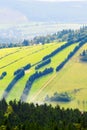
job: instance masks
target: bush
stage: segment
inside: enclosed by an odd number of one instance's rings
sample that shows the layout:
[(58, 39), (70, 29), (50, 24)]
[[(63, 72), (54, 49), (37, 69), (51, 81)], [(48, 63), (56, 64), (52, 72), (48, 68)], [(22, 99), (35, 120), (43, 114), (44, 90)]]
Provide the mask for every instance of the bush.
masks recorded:
[(63, 93), (60, 93), (60, 94), (56, 92), (57, 93), (53, 93), (55, 94), (51, 97), (50, 97), (47, 95), (45, 99), (46, 101), (59, 102), (70, 102), (72, 100), (72, 96), (71, 98), (67, 92)]
[(31, 68), (31, 64), (27, 64), (27, 65), (23, 67), (25, 71), (26, 70), (27, 70)]
[(0, 75), (0, 79), (3, 79), (7, 74), (7, 72), (2, 72), (1, 77)]
[(7, 72), (3, 72), (2, 75), (5, 76), (7, 75)]

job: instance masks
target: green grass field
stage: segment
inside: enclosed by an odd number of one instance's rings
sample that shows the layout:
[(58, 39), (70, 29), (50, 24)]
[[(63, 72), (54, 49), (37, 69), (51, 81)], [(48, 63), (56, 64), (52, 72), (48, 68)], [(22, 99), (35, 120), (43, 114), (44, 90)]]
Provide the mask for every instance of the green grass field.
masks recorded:
[[(28, 100), (29, 102), (29, 98), (31, 102), (32, 101), (32, 97), (38, 92), (41, 87), (45, 85), (47, 81), (51, 79), (53, 76), (54, 78), (55, 73), (56, 74), (56, 70), (54, 73), (50, 74), (50, 75), (37, 80), (35, 82), (32, 87), (29, 95)], [(56, 69), (56, 66), (62, 62), (67, 56), (74, 48), (76, 45), (76, 44), (73, 45), (65, 49), (61, 52), (53, 57), (52, 60), (51, 64), (46, 66), (47, 67), (54, 67), (52, 68)], [(41, 68), (40, 70), (42, 70)], [(35, 90), (36, 88), (36, 92)]]
[[(59, 103), (61, 102), (55, 103), (57, 102), (53, 103), (51, 103), (55, 106), (57, 104), (58, 104), (62, 107), (68, 108), (69, 107), (75, 108), (79, 108), (79, 109), (84, 111), (87, 110), (87, 63), (84, 63), (79, 60), (80, 58), (80, 56), (79, 56), (82, 51), (87, 49), (87, 44), (85, 44), (75, 55), (64, 67), (60, 72), (56, 74), (55, 78), (53, 78), (53, 80), (49, 82), (45, 88), (41, 91), (40, 91), (39, 95), (36, 96), (34, 100), (35, 101), (42, 102), (46, 96), (46, 95), (53, 96), (54, 93), (57, 92), (59, 93), (64, 92), (72, 93), (73, 98), (75, 98), (69, 103)], [(73, 94), (73, 91), (77, 91), (78, 92), (74, 92)]]
[[(86, 74), (87, 69), (87, 65), (86, 63), (82, 63), (79, 59), (79, 54), (83, 51), (81, 50), (87, 49), (87, 45), (85, 44), (70, 60), (64, 67), (60, 72), (56, 73), (55, 69), (68, 55), (77, 45), (77, 43), (70, 46), (63, 50), (59, 53), (55, 55), (55, 56), (51, 58), (51, 63), (39, 69), (39, 71), (43, 71), (47, 66), (47, 68), (52, 67), (54, 68), (54, 72), (53, 73), (38, 79), (33, 84), (28, 95), (27, 102), (38, 102), (39, 104), (43, 103), (46, 96), (46, 95), (53, 96), (54, 93), (57, 92), (59, 93), (66, 92), (70, 93), (73, 98), (73, 99), (71, 102), (67, 103), (55, 102), (51, 102), (52, 104), (54, 107), (57, 103), (58, 104), (62, 107), (68, 108), (66, 107), (78, 108), (82, 110), (87, 110), (87, 99), (86, 95), (87, 91), (87, 72)], [(1, 98), (4, 91), (13, 78), (14, 77), (13, 72), (18, 69), (29, 63), (34, 64), (38, 62), (46, 55), (51, 53), (51, 52), (65, 43), (50, 43), (52, 44), (38, 45), (37, 46), (21, 47), (14, 48), (2, 49), (0, 51), (0, 74), (5, 71), (7, 72), (7, 76), (2, 80), (0, 80), (0, 98)], [(26, 71), (25, 76), (18, 81), (14, 86), (10, 92), (7, 98), (7, 101), (17, 99), (15, 100), (19, 100), (21, 96), (24, 89), (26, 83), (28, 79), (35, 71), (35, 66), (30, 69), (31, 70)], [(46, 102), (49, 104), (50, 102)]]
[[(2, 94), (6, 88), (13, 78), (13, 75), (14, 71), (20, 68), (29, 63), (33, 64), (41, 60), (42, 58), (42, 57), (56, 49), (58, 47), (59, 47), (65, 43), (54, 43), (50, 44), (45, 44), (44, 46), (42, 45), (33, 46), (18, 48), (2, 49), (0, 50), (1, 54), (2, 52), (6, 54), (2, 54), (5, 55), (7, 54), (5, 52), (8, 52), (8, 55), (13, 49), (13, 53), (15, 49), (16, 52), (16, 49), (19, 50), (17, 49), (21, 50), (16, 53), (14, 53), (0, 60), (0, 67), (1, 67), (6, 66), (5, 67), (0, 69), (0, 74), (5, 71), (7, 72), (7, 76), (2, 80), (0, 80), (0, 98)], [(22, 79), (24, 84), (24, 85), (22, 84), (24, 88), (25, 82), (26, 84), (26, 81)], [(26, 74), (24, 78), (26, 79), (25, 77), (27, 77), (28, 74), (28, 77), (30, 73), (28, 73)], [(31, 73), (32, 75), (32, 71), (34, 72), (34, 70), (32, 70), (31, 69)], [(10, 65), (10, 63), (14, 62), (12, 65), (11, 63)], [(14, 98), (15, 98), (15, 96), (11, 96)], [(17, 59), (18, 61), (16, 62), (13, 61), (16, 61)], [(21, 85), (19, 82), (19, 86)], [(20, 91), (22, 92), (21, 89)], [(4, 50), (4, 52), (2, 51)], [(7, 67), (6, 64), (7, 65), (8, 65)], [(17, 90), (16, 91), (17, 93)]]

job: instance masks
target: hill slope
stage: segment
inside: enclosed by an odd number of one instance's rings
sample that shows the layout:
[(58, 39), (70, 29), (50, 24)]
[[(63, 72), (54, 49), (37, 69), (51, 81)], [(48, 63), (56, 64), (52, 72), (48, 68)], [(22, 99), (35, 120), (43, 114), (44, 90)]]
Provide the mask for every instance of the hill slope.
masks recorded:
[(54, 106), (56, 103), (63, 107), (67, 107), (78, 108), (82, 110), (87, 110), (87, 81), (87, 65), (86, 61), (85, 63), (80, 61), (80, 54), (82, 51), (87, 49), (87, 44), (85, 44), (75, 55), (64, 67), (60, 72), (56, 74), (54, 78), (48, 82), (48, 83), (42, 91), (40, 91), (39, 95), (38, 93), (34, 100), (40, 102), (44, 101), (44, 100), (46, 96), (46, 95), (53, 96), (55, 92), (61, 93), (65, 93), (66, 92), (70, 94), (73, 98), (73, 100), (72, 101), (67, 103), (61, 102), (51, 102)]
[[(73, 51), (79, 44), (80, 43), (74, 43), (68, 46), (65, 46), (65, 43), (52, 43), (50, 44), (40, 45), (34, 46), (9, 49), (1, 49), (0, 52), (0, 76), (3, 72), (7, 72), (7, 75), (1, 80), (0, 81), (0, 98), (2, 98), (3, 94), (8, 91), (6, 91), (6, 90), (13, 79), (14, 77), (14, 73), (17, 69), (21, 68), (30, 63), (31, 64), (31, 68), (25, 71), (25, 75), (17, 81), (9, 91), (6, 97), (7, 101), (16, 99), (17, 100), (21, 99), (21, 97), (23, 94), (24, 89), (26, 88), (26, 84), (29, 79), (36, 71), (39, 73), (39, 72), (43, 72), (46, 68), (50, 68), (51, 66), (54, 70), (53, 73), (43, 76), (34, 81), (31, 87), (26, 91), (29, 91), (27, 95), (27, 102), (37, 102), (40, 104), (45, 102), (49, 104), (50, 102), (54, 105), (58, 104), (66, 108), (66, 107), (70, 107), (74, 108), (78, 107), (82, 110), (86, 110), (87, 99), (86, 96), (86, 89), (87, 81), (86, 83), (87, 74), (86, 76), (87, 65), (79, 60), (80, 58), (80, 53), (85, 49), (87, 49), (87, 45), (86, 44), (70, 59), (66, 63), (63, 68), (61, 68), (59, 72), (56, 72), (56, 67), (62, 63)], [(37, 70), (35, 70), (36, 66), (43, 63), (45, 61), (41, 60), (46, 56), (50, 55), (51, 62)], [(58, 48), (59, 50), (57, 53), (54, 53)], [(59, 49), (62, 45), (63, 45), (63, 49)], [(55, 97), (56, 95), (56, 99), (55, 101)]]

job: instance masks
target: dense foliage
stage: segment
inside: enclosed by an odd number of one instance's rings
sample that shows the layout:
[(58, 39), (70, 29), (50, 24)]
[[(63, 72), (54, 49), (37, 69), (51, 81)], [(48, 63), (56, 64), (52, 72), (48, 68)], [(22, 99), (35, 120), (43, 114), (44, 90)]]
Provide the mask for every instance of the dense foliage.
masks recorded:
[(87, 27), (83, 27), (78, 30), (70, 30), (72, 29), (67, 30), (63, 30), (53, 34), (45, 36), (37, 36), (35, 37), (31, 40), (23, 39), (25, 40), (21, 43), (14, 43), (16, 44), (11, 43), (7, 44), (9, 43), (5, 44), (1, 44), (0, 42), (0, 48), (14, 47), (21, 46), (27, 46), (37, 44), (42, 44), (49, 43), (55, 41), (68, 41), (66, 42), (72, 43), (73, 40), (73, 44), (75, 42), (79, 42), (81, 40), (86, 36), (87, 36)]
[(22, 102), (16, 102), (16, 100), (8, 102), (10, 103), (8, 105), (4, 99), (1, 101), (0, 102), (0, 130), (87, 130), (87, 112), (81, 112), (77, 109), (74, 110), (70, 109), (66, 109), (66, 111), (63, 107), (61, 110), (59, 106), (56, 106), (54, 109), (51, 105), (47, 106), (46, 104), (38, 106), (40, 105), (37, 104), (35, 105), (31, 103), (31, 104), (26, 103)]
[(25, 71), (31, 68), (31, 64), (28, 64), (23, 67), (19, 69), (18, 69), (14, 72), (14, 76), (18, 74), (22, 71)]
[(51, 59), (46, 59), (48, 60), (44, 61), (36, 66), (35, 68), (36, 70), (39, 69), (44, 66), (50, 63), (51, 63)]
[(23, 67), (23, 68), (25, 71), (31, 68), (31, 64), (28, 64)]
[(32, 43), (36, 44), (43, 43), (41, 44), (48, 43), (55, 41), (66, 41), (70, 43), (73, 41), (73, 42), (77, 42), (81, 40), (85, 37), (86, 34), (87, 36), (87, 27), (83, 27), (78, 30), (70, 30), (72, 29), (67, 30), (63, 30), (58, 32), (51, 35), (43, 36), (39, 36), (35, 37), (32, 41)]

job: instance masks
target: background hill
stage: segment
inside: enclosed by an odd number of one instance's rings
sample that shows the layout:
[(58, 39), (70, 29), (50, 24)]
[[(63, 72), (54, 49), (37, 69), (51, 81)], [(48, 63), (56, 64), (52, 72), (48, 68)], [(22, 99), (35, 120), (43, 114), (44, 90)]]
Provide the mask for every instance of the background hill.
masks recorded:
[[(82, 109), (80, 110), (86, 110), (86, 102), (87, 104), (86, 97), (86, 71), (87, 67), (86, 66), (86, 62), (83, 62), (79, 59), (81, 59), (81, 53), (84, 54), (83, 52), (87, 49), (87, 34), (86, 36), (87, 31), (87, 27), (84, 27), (79, 30), (73, 31), (75, 30), (64, 30), (49, 36), (50, 40), (49, 44), (44, 42), (44, 44), (40, 44), (39, 45), (40, 41), (38, 43), (31, 45), (33, 46), (27, 46), (29, 45), (22, 47), (23, 46), (12, 48), (8, 48), (0, 49), (0, 99), (5, 98), (7, 101), (17, 99), (15, 100), (20, 100), (26, 102), (32, 102), (41, 104), (46, 102), (47, 104), (52, 103), (53, 106), (57, 104), (66, 108), (69, 107)], [(45, 35), (44, 39), (46, 40), (49, 37)], [(42, 38), (36, 36), (36, 40), (40, 38), (39, 40)], [(54, 38), (51, 43), (50, 43), (52, 38)], [(65, 42), (64, 40), (65, 37)]]
[(24, 39), (30, 40), (37, 36), (44, 36), (52, 34), (56, 32), (68, 29), (74, 30), (78, 29), (84, 25), (82, 24), (60, 24), (57, 22), (28, 22), (30, 23), (11, 25), (13, 24), (0, 24), (0, 44), (3, 43), (5, 44), (10, 43), (19, 43), (23, 42)]

